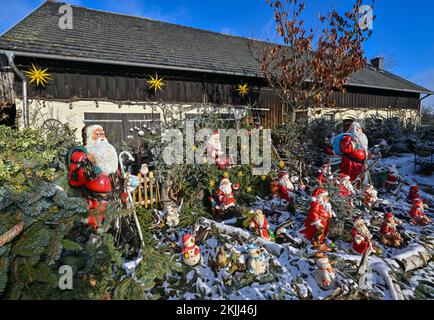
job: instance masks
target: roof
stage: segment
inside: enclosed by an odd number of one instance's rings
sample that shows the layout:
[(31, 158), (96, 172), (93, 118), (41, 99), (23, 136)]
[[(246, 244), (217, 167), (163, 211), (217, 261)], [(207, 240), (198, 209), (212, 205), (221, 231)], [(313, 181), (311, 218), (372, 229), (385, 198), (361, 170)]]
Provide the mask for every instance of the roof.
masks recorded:
[[(107, 63), (112, 63), (139, 66), (208, 72), (246, 76), (262, 77), (259, 65), (249, 49), (252, 39), (228, 35), (144, 18), (94, 10), (73, 5), (73, 30), (63, 30), (59, 28), (59, 7), (65, 3), (45, 2), (39, 7), (0, 37), (0, 49), (14, 51), (18, 55)], [(367, 67), (349, 77), (349, 85), (432, 94), (433, 92), (388, 72), (383, 72)]]

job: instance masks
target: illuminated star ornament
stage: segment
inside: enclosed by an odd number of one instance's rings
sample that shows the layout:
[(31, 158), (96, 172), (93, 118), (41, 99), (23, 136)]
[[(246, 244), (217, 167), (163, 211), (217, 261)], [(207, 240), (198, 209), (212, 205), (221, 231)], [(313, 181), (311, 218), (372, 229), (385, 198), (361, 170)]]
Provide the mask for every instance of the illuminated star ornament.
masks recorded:
[(47, 73), (47, 68), (43, 70), (38, 66), (37, 68), (33, 63), (32, 66), (28, 71), (24, 71), (24, 72), (30, 80), (29, 84), (34, 83), (39, 87), (40, 86), (46, 86), (44, 85), (48, 83), (49, 82), (47, 81), (52, 79), (50, 74)]
[(164, 78), (159, 78), (157, 74), (156, 73), (155, 77), (152, 76), (151, 75), (149, 80), (147, 80), (150, 89), (154, 89), (155, 94), (157, 91), (158, 90), (162, 91), (162, 87), (166, 84), (163, 81)]
[(249, 90), (248, 84), (246, 83), (244, 84), (238, 84), (238, 86), (237, 91), (240, 96), (243, 97), (248, 94)]

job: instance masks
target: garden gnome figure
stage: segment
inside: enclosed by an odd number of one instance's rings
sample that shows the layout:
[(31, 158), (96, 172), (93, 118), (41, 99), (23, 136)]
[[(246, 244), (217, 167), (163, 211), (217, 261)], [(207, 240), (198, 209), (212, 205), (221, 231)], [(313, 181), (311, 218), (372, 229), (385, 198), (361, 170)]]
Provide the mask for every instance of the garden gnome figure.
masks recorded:
[(315, 256), (315, 260), (317, 267), (317, 269), (314, 277), (320, 287), (325, 290), (329, 290), (335, 286), (335, 280), (336, 276), (332, 264), (324, 253), (318, 252)]
[(419, 225), (424, 226), (429, 224), (433, 221), (425, 215), (424, 208), (428, 207), (423, 201), (422, 199), (414, 199), (413, 204), (409, 212), (410, 222), (415, 225)]
[(266, 265), (265, 258), (261, 250), (255, 245), (257, 244), (250, 243), (247, 248), (249, 257), (248, 259), (247, 266), (249, 272), (255, 275), (260, 275), (265, 273), (266, 271)]
[[(120, 199), (125, 205), (127, 198), (127, 194), (121, 189), (124, 183), (119, 166), (118, 155), (115, 148), (108, 141), (102, 126), (98, 125), (89, 125), (84, 127), (82, 131), (83, 141), (83, 146), (72, 148), (67, 155), (67, 166), (69, 173), (69, 184), (75, 188), (81, 188), (88, 204), (90, 210), (96, 210), (104, 212), (108, 204), (116, 199)], [(96, 229), (98, 228), (98, 220), (103, 221), (102, 215), (96, 217), (92, 215), (88, 219), (87, 223)]]
[(198, 265), (201, 261), (202, 258), (199, 247), (195, 244), (195, 240), (193, 236), (190, 234), (184, 234), (182, 238), (182, 244), (183, 246), (182, 251), (183, 261), (187, 266), (191, 266), (192, 267)]
[(329, 229), (329, 223), (330, 219), (336, 216), (333, 210), (329, 201), (328, 192), (321, 188), (317, 188), (313, 193), (313, 197), (307, 217), (304, 224), (304, 227), (301, 231), (305, 236), (307, 240), (311, 241), (313, 246), (319, 248), (323, 250), (329, 251), (325, 242)]
[(260, 209), (255, 209), (253, 218), (250, 223), (250, 227), (255, 231), (256, 235), (270, 241), (274, 240), (274, 235), (270, 229), (269, 226), (268, 222), (264, 214)]
[(236, 201), (234, 195), (234, 190), (237, 190), (239, 187), (238, 183), (233, 186), (229, 179), (225, 177), (221, 181), (217, 193), (216, 200), (214, 197), (210, 197), (210, 201), (214, 209), (218, 211), (224, 211), (232, 207), (236, 207)]
[(397, 229), (397, 227), (400, 222), (398, 219), (395, 219), (393, 214), (389, 212), (384, 215), (384, 220), (380, 228), (380, 241), (383, 245), (391, 247), (400, 248), (403, 243), (403, 239)]

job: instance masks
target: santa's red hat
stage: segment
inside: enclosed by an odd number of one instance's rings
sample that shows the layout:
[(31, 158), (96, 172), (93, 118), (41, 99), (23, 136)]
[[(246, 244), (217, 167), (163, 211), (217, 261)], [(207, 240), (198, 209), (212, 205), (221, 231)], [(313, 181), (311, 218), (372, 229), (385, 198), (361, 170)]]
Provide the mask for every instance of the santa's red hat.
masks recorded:
[(386, 219), (390, 219), (394, 217), (393, 213), (389, 212), (384, 215), (384, 216)]
[(188, 242), (192, 236), (191, 234), (184, 234), (182, 238), (182, 243), (184, 244)]
[(340, 180), (343, 180), (349, 178), (349, 175), (345, 174), (346, 173), (341, 173), (339, 177)]
[(315, 201), (324, 196), (327, 196), (328, 194), (328, 193), (325, 189), (321, 188), (317, 188), (317, 190), (316, 188), (312, 194), (312, 200)]
[(419, 188), (417, 184), (414, 184), (410, 186), (410, 190), (413, 191), (419, 191)]

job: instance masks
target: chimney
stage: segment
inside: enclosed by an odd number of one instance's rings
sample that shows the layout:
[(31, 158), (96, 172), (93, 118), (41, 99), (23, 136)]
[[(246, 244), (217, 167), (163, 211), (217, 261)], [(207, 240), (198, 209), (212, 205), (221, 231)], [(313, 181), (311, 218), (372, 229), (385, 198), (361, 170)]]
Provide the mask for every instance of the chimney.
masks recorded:
[(380, 71), (384, 70), (384, 58), (379, 56), (371, 60), (371, 65), (376, 69)]

